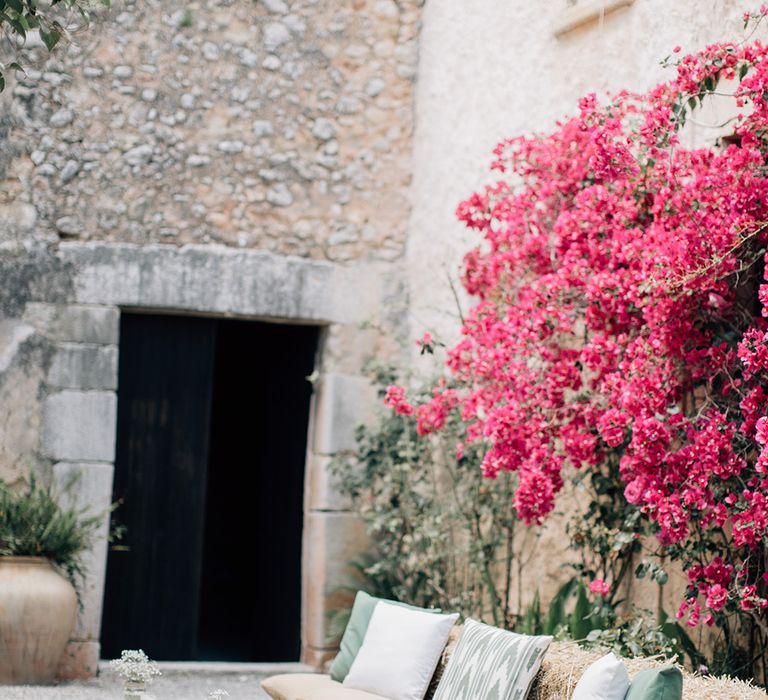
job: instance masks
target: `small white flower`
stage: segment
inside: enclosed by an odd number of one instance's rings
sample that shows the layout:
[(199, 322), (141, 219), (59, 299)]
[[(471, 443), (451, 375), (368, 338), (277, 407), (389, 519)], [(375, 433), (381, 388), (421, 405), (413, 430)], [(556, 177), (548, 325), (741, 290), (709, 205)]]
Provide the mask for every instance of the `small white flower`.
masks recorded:
[(141, 650), (123, 650), (121, 654), (121, 658), (111, 661), (111, 665), (115, 670), (118, 675), (126, 680), (134, 682), (149, 682), (153, 676), (160, 675), (160, 671), (157, 665)]
[(228, 697), (229, 695), (227, 691), (222, 689), (218, 689), (211, 692), (208, 696), (208, 700), (220, 700), (224, 697)]

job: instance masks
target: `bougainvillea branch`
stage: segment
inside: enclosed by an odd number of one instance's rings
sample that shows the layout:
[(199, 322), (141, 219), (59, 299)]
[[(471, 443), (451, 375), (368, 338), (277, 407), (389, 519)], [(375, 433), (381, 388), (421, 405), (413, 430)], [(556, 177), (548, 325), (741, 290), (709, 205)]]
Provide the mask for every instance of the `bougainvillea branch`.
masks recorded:
[[(398, 412), (416, 415), (421, 434), (441, 429), (450, 410), (458, 409), (468, 425), (467, 439), (485, 445), (484, 472), (491, 479), (504, 470), (519, 474), (514, 500), (519, 517), (530, 524), (541, 524), (554, 507), (566, 469), (591, 470), (611, 459), (618, 463), (626, 501), (638, 507), (664, 550), (683, 563), (690, 584), (678, 614), (690, 625), (712, 624), (732, 612), (750, 615), (764, 628), (767, 609), (768, 473), (768, 283), (762, 283), (768, 239), (768, 48), (756, 41), (748, 44), (720, 43), (674, 61), (677, 76), (644, 94), (620, 93), (601, 103), (594, 94), (581, 99), (577, 116), (559, 123), (551, 134), (506, 140), (495, 149), (492, 167), (504, 177), (458, 205), (458, 218), (482, 237), (482, 243), (465, 256), (463, 285), (477, 300), (463, 324), (461, 341), (447, 353), (452, 387), (436, 386), (431, 402), (412, 407), (402, 389), (391, 388), (387, 401)], [(683, 148), (678, 137), (690, 114), (709, 99), (731, 99), (737, 112), (731, 136), (713, 148)]]

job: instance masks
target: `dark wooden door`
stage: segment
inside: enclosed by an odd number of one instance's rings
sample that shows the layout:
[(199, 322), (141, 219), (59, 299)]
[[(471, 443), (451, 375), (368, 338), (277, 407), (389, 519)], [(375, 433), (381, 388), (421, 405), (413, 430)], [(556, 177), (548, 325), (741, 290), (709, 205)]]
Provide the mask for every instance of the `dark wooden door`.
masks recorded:
[(318, 336), (316, 327), (222, 320), (218, 326), (208, 481), (198, 656), (202, 659), (240, 661), (297, 661), (300, 654), (301, 566), (304, 466), (312, 384), (306, 378), (313, 372)]
[(211, 319), (123, 314), (121, 322), (117, 446), (114, 496), (127, 504), (114, 515), (117, 522), (126, 525), (125, 539), (109, 554), (102, 631), (102, 655), (107, 658), (118, 657), (122, 649), (143, 648), (151, 657), (160, 660), (183, 660), (196, 658), (205, 501), (216, 328), (216, 322)]

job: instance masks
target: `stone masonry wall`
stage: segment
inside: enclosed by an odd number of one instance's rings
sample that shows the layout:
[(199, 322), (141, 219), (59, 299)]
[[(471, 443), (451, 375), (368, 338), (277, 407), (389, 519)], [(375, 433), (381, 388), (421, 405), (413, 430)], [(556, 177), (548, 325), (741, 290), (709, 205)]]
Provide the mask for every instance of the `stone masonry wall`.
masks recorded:
[(29, 63), (29, 74), (0, 96), (0, 129), (21, 144), (14, 152), (6, 141), (0, 155), (0, 241), (34, 238), (51, 243), (63, 239), (176, 244), (214, 242), (333, 261), (362, 259), (393, 260), (402, 256), (408, 208), (413, 82), (416, 74), (417, 38), (421, 0), (355, 0), (339, 3), (310, 0), (201, 0), (185, 3), (157, 0), (118, 0), (112, 13), (45, 64)]
[(303, 322), (321, 327), (323, 340), (317, 359), (307, 448), (302, 600), (302, 659), (318, 667), (335, 651), (327, 636), (328, 609), (342, 602), (328, 595), (350, 581), (348, 565), (366, 544), (360, 521), (336, 492), (327, 466), (334, 453), (353, 448), (356, 423), (369, 420), (376, 393), (361, 370), (369, 357), (395, 357), (403, 331), (402, 288), (391, 263), (379, 261), (348, 265), (215, 245), (143, 245), (102, 242), (66, 242), (49, 250), (40, 245), (29, 250), (0, 250), (0, 420), (0, 478), (15, 484), (26, 479), (31, 468), (47, 483), (65, 483), (76, 476), (74, 502), (102, 516), (101, 528), (85, 558), (87, 574), (81, 593), (83, 603), (76, 628), (60, 667), (61, 678), (91, 676), (97, 669), (107, 547), (107, 525), (115, 454), (120, 310), (124, 309)]
[[(115, 0), (114, 9), (51, 58), (30, 36), (24, 64), (28, 71), (0, 95), (0, 476), (17, 483), (32, 469), (49, 483), (80, 475), (76, 501), (105, 514), (110, 498), (115, 445), (120, 312), (124, 308), (314, 323), (323, 328), (308, 448), (302, 612), (302, 658), (318, 666), (330, 653), (326, 632), (328, 593), (347, 581), (347, 563), (362, 544), (360, 522), (334, 492), (326, 467), (335, 451), (352, 448), (355, 423), (364, 418), (374, 396), (362, 368), (369, 357), (393, 358), (400, 350), (407, 300), (402, 271), (409, 206), (414, 86), (421, 0), (354, 0), (336, 3), (317, 0)], [(77, 626), (61, 667), (62, 678), (92, 675), (96, 669), (106, 554), (106, 517), (96, 543), (87, 554), (88, 576)]]

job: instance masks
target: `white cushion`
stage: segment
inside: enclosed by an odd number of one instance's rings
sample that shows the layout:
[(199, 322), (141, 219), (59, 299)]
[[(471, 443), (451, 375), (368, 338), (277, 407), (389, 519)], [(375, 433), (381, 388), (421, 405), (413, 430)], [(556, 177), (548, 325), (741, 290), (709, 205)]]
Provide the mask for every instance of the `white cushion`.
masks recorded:
[(591, 664), (585, 671), (575, 687), (571, 700), (623, 700), (630, 686), (630, 679), (624, 663), (611, 652)]
[(343, 683), (344, 686), (377, 694), (392, 700), (423, 700), (428, 687), (458, 614), (442, 615), (410, 609), (379, 602), (375, 608), (361, 647)]

